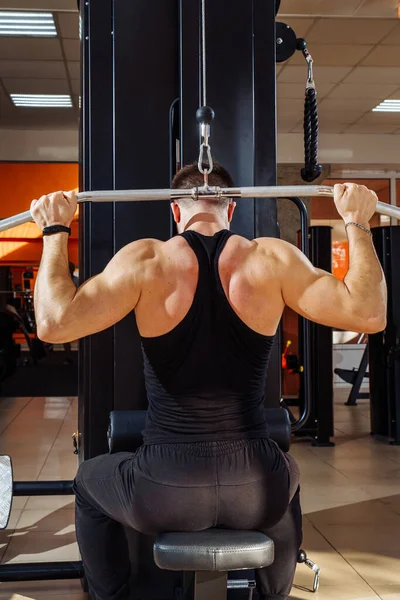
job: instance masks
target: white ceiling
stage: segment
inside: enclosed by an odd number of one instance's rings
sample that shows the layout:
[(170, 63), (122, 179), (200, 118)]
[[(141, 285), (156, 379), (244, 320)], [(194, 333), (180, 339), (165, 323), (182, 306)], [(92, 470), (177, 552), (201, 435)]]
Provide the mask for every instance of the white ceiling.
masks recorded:
[[(318, 91), (320, 130), (327, 133), (377, 133), (400, 134), (400, 113), (373, 113), (372, 108), (387, 98), (400, 98), (400, 21), (397, 17), (397, 0), (282, 0), (278, 19), (290, 25), (299, 37), (306, 38), (315, 63), (315, 78)], [(33, 9), (52, 10), (58, 32), (58, 38), (14, 38), (0, 37), (0, 127), (40, 129), (62, 128), (77, 129), (78, 116), (80, 43), (78, 33), (77, 0), (0, 0), (0, 9)], [(290, 61), (278, 66), (278, 132), (302, 132), (304, 93), (307, 70), (302, 54), (298, 52)], [(9, 97), (11, 93), (72, 94), (73, 109), (34, 109), (14, 107)]]
[[(400, 133), (400, 113), (373, 113), (372, 109), (386, 98), (400, 98), (400, 21), (397, 17), (398, 0), (283, 0), (278, 18), (292, 27), (298, 36), (306, 39), (315, 64), (315, 78), (318, 94), (320, 129), (324, 133)], [(307, 68), (301, 52), (296, 52), (295, 56), (278, 68), (278, 132), (302, 132), (305, 81), (307, 77)]]
[[(80, 88), (80, 53), (79, 24), (76, 0), (35, 0), (35, 9), (52, 9), (58, 33), (56, 38), (0, 37), (0, 127), (31, 129), (76, 129), (78, 125), (78, 107)], [(32, 94), (68, 94), (72, 96), (73, 108), (16, 108), (10, 98), (10, 94)], [(0, 8), (32, 8), (33, 0), (0, 0)], [(64, 10), (54, 10), (55, 6)]]
[(355, 17), (360, 18), (364, 17), (383, 18), (396, 18), (398, 1), (396, 0), (282, 0), (280, 10), (280, 14), (323, 16)]

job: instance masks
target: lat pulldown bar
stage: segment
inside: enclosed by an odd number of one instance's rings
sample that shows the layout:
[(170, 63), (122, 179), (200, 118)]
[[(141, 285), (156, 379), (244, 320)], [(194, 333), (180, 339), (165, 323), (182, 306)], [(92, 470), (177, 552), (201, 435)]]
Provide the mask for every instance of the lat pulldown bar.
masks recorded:
[[(266, 187), (221, 188), (217, 187), (205, 187), (189, 189), (117, 190), (105, 191), (90, 191), (78, 193), (78, 203), (89, 202), (130, 202), (161, 201), (166, 200), (171, 201), (186, 198), (191, 198), (195, 200), (206, 198), (210, 200), (214, 198), (218, 200), (224, 198), (274, 198), (311, 197), (325, 197), (333, 198), (334, 192), (332, 187), (326, 186), (272, 186)], [(32, 221), (30, 210), (0, 221), (0, 233), (22, 224)], [(400, 208), (378, 201), (377, 206), (377, 213), (393, 218), (400, 219)]]

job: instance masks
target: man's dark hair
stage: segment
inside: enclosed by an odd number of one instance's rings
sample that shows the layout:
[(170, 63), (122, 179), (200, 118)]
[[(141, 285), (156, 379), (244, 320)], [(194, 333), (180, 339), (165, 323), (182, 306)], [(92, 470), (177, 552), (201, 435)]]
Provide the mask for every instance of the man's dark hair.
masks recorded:
[[(172, 189), (191, 189), (195, 187), (202, 187), (204, 184), (204, 177), (199, 171), (197, 163), (192, 163), (182, 168), (175, 176), (171, 185)], [(215, 161), (212, 172), (209, 176), (209, 185), (225, 188), (231, 188), (235, 186), (232, 178), (228, 171), (221, 165)], [(193, 201), (191, 198), (184, 199), (177, 202), (183, 206), (187, 207), (192, 205)], [(222, 208), (226, 208), (229, 202), (229, 199), (224, 199), (218, 202), (212, 202)]]

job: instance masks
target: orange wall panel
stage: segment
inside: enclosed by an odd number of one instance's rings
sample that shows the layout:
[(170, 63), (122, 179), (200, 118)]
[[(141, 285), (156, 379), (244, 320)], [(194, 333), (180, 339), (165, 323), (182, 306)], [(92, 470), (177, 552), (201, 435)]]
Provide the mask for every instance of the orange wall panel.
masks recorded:
[(349, 245), (347, 240), (343, 242), (333, 242), (332, 259), (333, 275), (342, 281), (344, 279), (348, 271), (349, 265)]
[(0, 191), (1, 195), (0, 212), (0, 219), (28, 210), (33, 199), (37, 199), (41, 196), (59, 190), (67, 191), (78, 187), (79, 177), (79, 165), (74, 163), (0, 163)]
[[(79, 165), (74, 163), (0, 163), (0, 191), (1, 195), (0, 210), (0, 218), (5, 218), (28, 210), (33, 199), (37, 199), (42, 195), (61, 190), (65, 191), (78, 188), (79, 176)], [(42, 247), (40, 232), (35, 224), (31, 223), (0, 233), (0, 264), (15, 264), (38, 265), (41, 257)], [(72, 225), (72, 233), (69, 246), (70, 260), (78, 265), (78, 225), (76, 221)]]

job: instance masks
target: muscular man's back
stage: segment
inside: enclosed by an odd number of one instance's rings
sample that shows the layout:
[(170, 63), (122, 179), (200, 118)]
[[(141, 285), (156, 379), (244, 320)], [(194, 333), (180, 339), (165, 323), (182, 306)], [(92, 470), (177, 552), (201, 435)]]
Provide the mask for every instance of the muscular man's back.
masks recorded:
[[(284, 307), (278, 275), (280, 261), (276, 255), (276, 240), (268, 239), (250, 241), (238, 235), (232, 235), (228, 240), (219, 258), (218, 267), (220, 278), (227, 300), (240, 319), (251, 329), (262, 335), (271, 336), (275, 334)], [(199, 270), (198, 261), (194, 252), (183, 237), (178, 236), (166, 242), (148, 240), (148, 244), (153, 246), (154, 252), (145, 271), (140, 298), (135, 310), (138, 327), (142, 337), (154, 337), (161, 336), (172, 330), (182, 321), (192, 305), (198, 282)]]
[(261, 301), (261, 294), (256, 282), (256, 245), (234, 236), (227, 230), (220, 230), (210, 237), (191, 230), (180, 235), (180, 243), (158, 245), (142, 280), (142, 292), (136, 308), (138, 324), (142, 339), (145, 381), (149, 405), (144, 440), (146, 444), (264, 438), (268, 436), (264, 407), (266, 372), (274, 337), (255, 330), (261, 323), (249, 317), (249, 305), (234, 300), (243, 292), (254, 312), (255, 301)]

